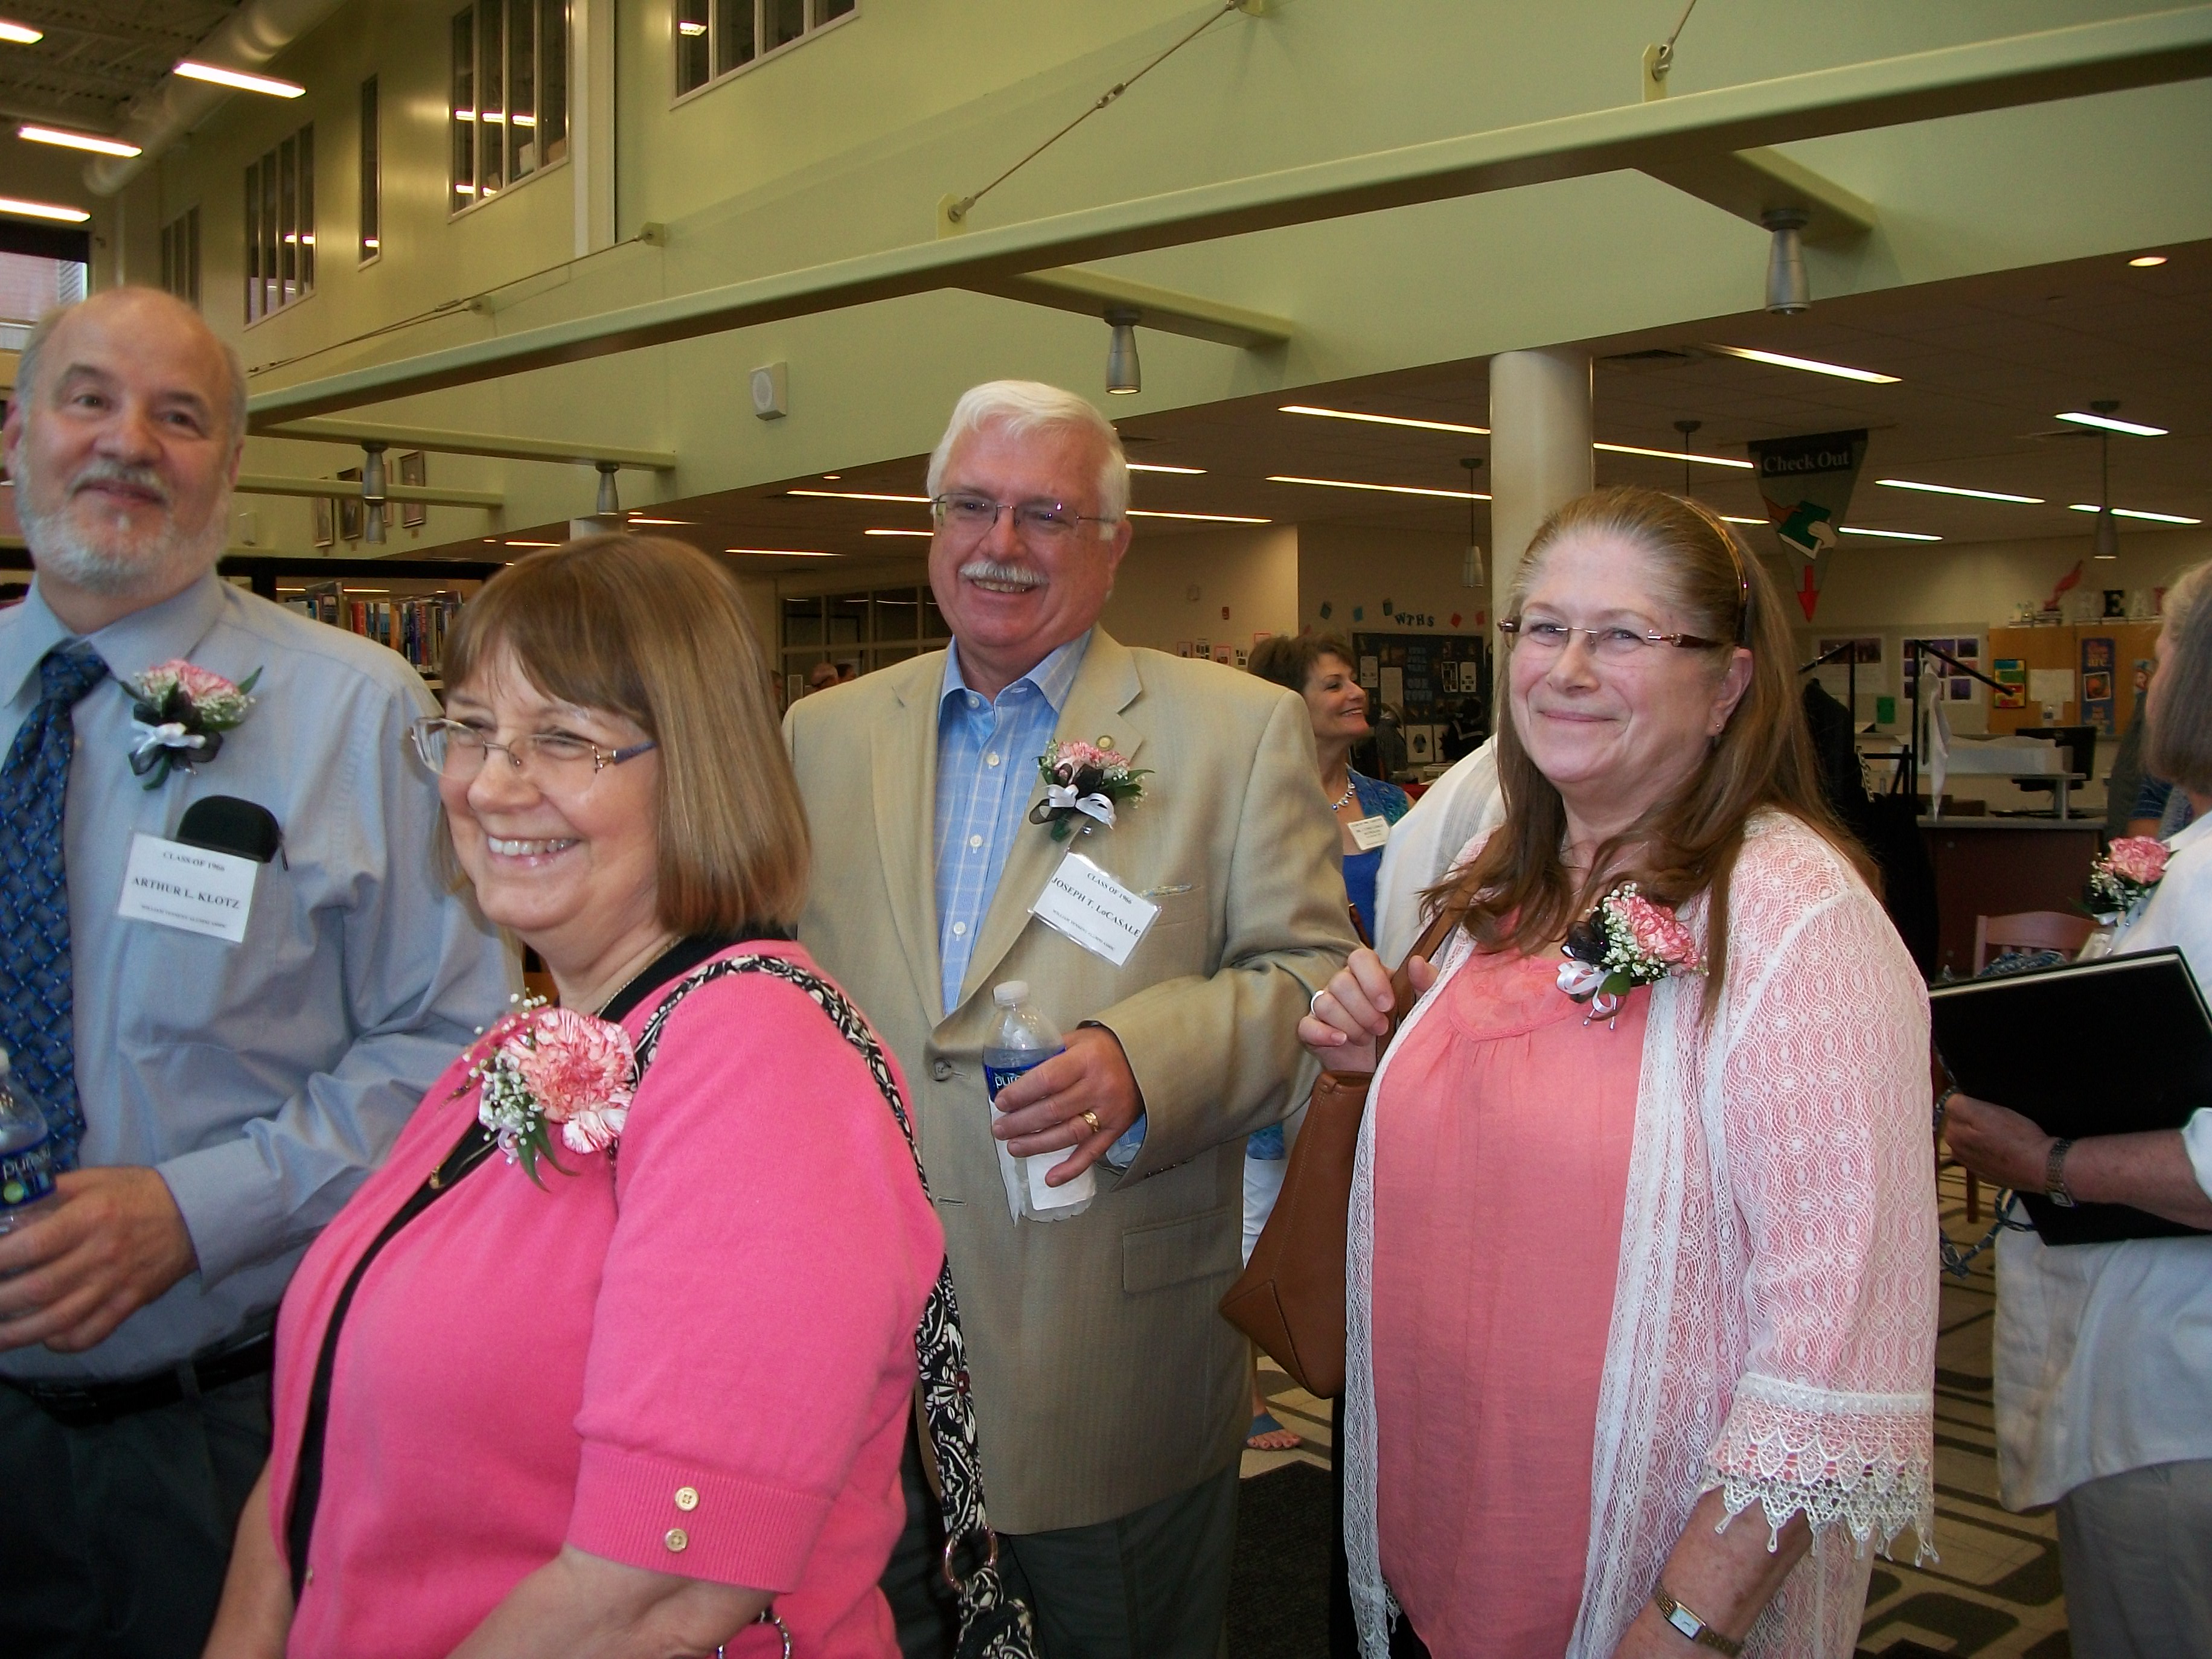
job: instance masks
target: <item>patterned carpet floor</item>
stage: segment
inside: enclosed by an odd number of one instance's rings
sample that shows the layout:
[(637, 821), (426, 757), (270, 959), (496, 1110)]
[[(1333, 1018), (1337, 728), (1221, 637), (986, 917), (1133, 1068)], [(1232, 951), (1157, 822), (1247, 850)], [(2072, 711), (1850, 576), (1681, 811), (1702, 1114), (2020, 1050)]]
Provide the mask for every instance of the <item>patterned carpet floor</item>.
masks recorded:
[[(2052, 1517), (2047, 1511), (2016, 1516), (1998, 1504), (1991, 1405), (1990, 1340), (1995, 1295), (1991, 1260), (1985, 1253), (1965, 1281), (1945, 1276), (1936, 1376), (1937, 1561), (1921, 1568), (1877, 1559), (1859, 1645), (1863, 1659), (1923, 1659), (1930, 1655), (1991, 1659), (2070, 1659)], [(1328, 1496), (1328, 1483), (1301, 1475), (1253, 1489), (1254, 1478), (1296, 1464), (1327, 1473), (1330, 1453), (1328, 1404), (1315, 1400), (1263, 1359), (1260, 1378), (1275, 1417), (1305, 1439), (1296, 1451), (1244, 1454), (1243, 1470), (1248, 1484), (1230, 1642), (1231, 1659), (1328, 1659), (1322, 1597), (1285, 1591), (1282, 1574), (1325, 1573)], [(1943, 1175), (1941, 1198), (1944, 1227), (1961, 1246), (1979, 1240), (1988, 1224), (1967, 1222), (1962, 1179), (1954, 1170)]]

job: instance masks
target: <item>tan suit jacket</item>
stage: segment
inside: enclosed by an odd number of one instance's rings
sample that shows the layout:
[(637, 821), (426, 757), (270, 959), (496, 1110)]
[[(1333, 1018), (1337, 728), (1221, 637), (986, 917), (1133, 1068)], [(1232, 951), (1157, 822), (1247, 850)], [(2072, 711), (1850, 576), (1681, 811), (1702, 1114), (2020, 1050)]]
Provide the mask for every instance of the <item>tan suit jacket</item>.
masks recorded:
[[(1319, 794), (1310, 718), (1300, 697), (1232, 670), (1121, 644), (1096, 630), (1056, 732), (1112, 744), (1151, 772), (1144, 799), (1074, 845), (1161, 912), (1120, 970), (1028, 915), (1066, 846), (1026, 822), (1017, 830), (953, 1013), (944, 1015), (933, 869), (938, 714), (945, 657), (936, 652), (793, 704), (784, 726), (814, 837), (815, 875), (799, 936), (874, 1022), (905, 1069), (928, 1178), (945, 1231), (974, 1377), (991, 1519), (1002, 1531), (1029, 1533), (1093, 1523), (1128, 1513), (1216, 1474), (1237, 1455), (1247, 1413), (1244, 1342), (1216, 1310), (1239, 1265), (1243, 1139), (1303, 1100), (1314, 1074), (1294, 1036), (1297, 1019), (1352, 949), (1335, 827)], [(1146, 1141), (1124, 1176), (1099, 1165), (1099, 1197), (1081, 1218), (1049, 1224), (1011, 1221), (996, 1158), (979, 1055), (994, 1019), (993, 986), (1020, 978), (1063, 1030), (1096, 1020), (1121, 1039), (1149, 1114)], [(1034, 775), (1035, 756), (1006, 757)]]

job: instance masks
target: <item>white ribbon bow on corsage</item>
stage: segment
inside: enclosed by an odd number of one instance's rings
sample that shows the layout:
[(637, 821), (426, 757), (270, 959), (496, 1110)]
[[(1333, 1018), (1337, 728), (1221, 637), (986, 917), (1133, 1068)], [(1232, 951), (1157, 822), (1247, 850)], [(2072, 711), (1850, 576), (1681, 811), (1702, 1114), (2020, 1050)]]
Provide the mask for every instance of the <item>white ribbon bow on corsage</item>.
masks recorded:
[(182, 723), (173, 721), (154, 725), (134, 719), (131, 723), (135, 738), (133, 755), (142, 757), (162, 748), (197, 751), (206, 747), (208, 739), (204, 734), (190, 732)]
[(1045, 786), (1046, 806), (1054, 811), (1071, 810), (1086, 814), (1109, 829), (1115, 824), (1115, 809), (1111, 799), (1101, 793), (1080, 794), (1075, 787), (1048, 783)]

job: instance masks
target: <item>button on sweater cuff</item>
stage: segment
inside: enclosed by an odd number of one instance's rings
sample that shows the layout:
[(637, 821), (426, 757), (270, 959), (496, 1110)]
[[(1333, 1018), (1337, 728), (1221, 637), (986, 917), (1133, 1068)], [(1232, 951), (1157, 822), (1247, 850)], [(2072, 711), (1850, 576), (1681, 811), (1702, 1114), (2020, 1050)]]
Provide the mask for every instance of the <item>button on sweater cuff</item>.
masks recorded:
[(719, 1473), (694, 1462), (588, 1443), (583, 1449), (567, 1541), (580, 1550), (638, 1568), (781, 1593), (794, 1590), (832, 1508), (834, 1495), (799, 1491), (745, 1476)]

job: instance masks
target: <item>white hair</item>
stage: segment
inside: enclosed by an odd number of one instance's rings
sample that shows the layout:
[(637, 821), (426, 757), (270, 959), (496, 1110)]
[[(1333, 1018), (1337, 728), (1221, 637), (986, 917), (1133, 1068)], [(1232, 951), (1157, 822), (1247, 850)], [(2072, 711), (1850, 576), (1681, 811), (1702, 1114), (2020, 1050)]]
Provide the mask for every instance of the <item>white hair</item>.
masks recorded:
[[(1095, 440), (1103, 453), (1097, 484), (1100, 516), (1117, 522), (1126, 512), (1129, 497), (1128, 466), (1116, 430), (1091, 403), (1074, 393), (1035, 380), (1003, 380), (980, 384), (963, 393), (956, 404), (946, 429), (932, 454), (927, 477), (927, 494), (938, 496), (951, 454), (960, 440), (988, 427), (1018, 440), (1040, 432), (1079, 431)], [(1100, 525), (1101, 535), (1111, 535), (1111, 523)]]

